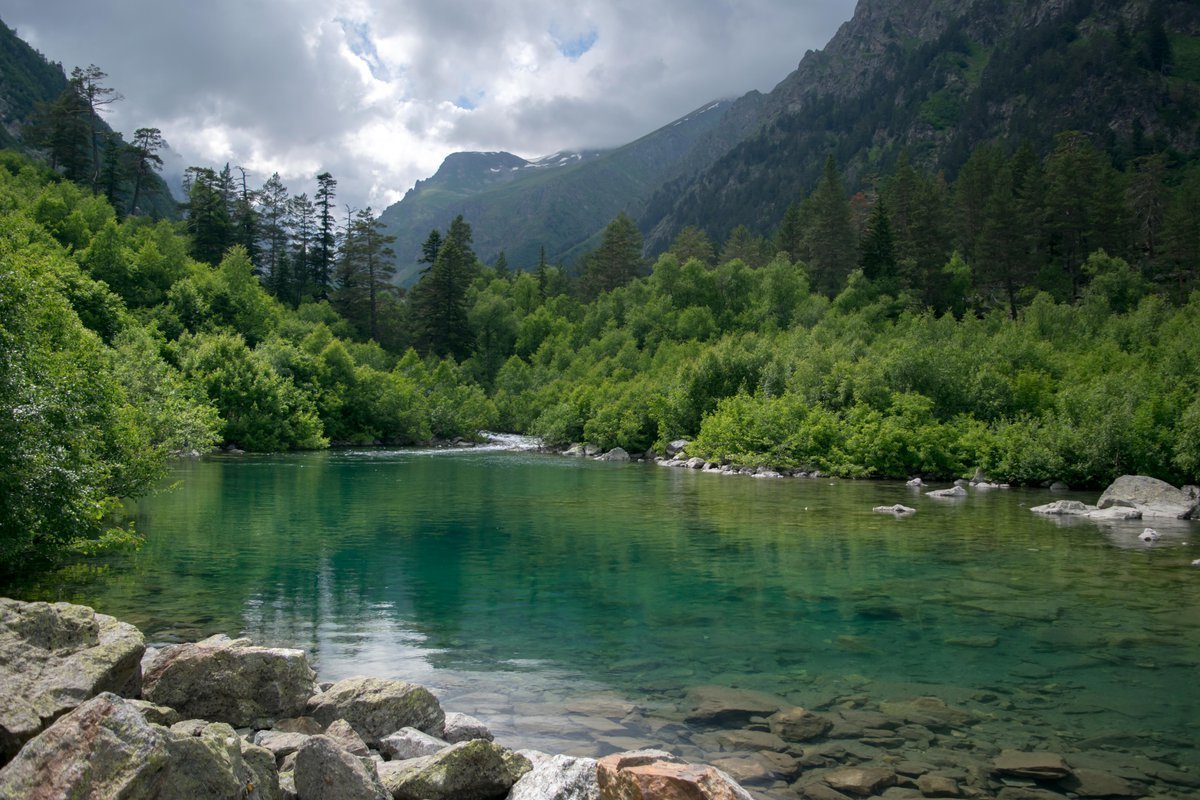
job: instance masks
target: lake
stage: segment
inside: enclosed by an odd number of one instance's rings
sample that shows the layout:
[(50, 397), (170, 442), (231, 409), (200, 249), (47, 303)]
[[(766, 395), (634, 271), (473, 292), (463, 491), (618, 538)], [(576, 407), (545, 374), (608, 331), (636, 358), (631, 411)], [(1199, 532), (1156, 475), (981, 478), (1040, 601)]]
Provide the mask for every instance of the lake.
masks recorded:
[[(483, 448), (474, 450), (366, 450), (259, 456), (218, 456), (174, 467), (171, 489), (138, 503), (131, 511), (146, 540), (142, 550), (76, 566), (17, 592), (20, 597), (81, 602), (138, 625), (155, 644), (223, 634), (307, 649), (323, 681), (364, 674), (408, 679), (433, 688), (448, 708), (482, 717), (504, 743), (594, 755), (667, 740), (689, 755), (714, 755), (681, 721), (677, 708), (689, 687), (711, 684), (767, 691), (817, 710), (858, 707), (919, 696), (937, 696), (978, 716), (974, 734), (993, 747), (1136, 751), (1193, 774), (1200, 769), (1194, 742), (1200, 741), (1200, 567), (1200, 524), (1155, 520), (1161, 539), (1151, 546), (1137, 540), (1144, 523), (1066, 522), (1034, 515), (1027, 508), (1059, 498), (1095, 501), (1096, 493), (972, 489), (965, 500), (935, 500), (901, 483), (791, 478), (773, 480)], [(872, 513), (872, 507), (900, 502), (918, 509), (907, 519)]]

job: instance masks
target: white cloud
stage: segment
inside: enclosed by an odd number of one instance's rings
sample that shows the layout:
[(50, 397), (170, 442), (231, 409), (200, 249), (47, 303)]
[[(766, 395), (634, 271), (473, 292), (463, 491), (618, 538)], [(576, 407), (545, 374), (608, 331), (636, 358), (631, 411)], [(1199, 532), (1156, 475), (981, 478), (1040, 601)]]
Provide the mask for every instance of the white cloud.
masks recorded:
[(98, 3), (93, 0), (8, 0), (3, 20), (50, 58), (70, 67), (96, 63), (125, 97), (108, 116), (113, 126), (129, 134), (137, 127), (157, 126), (187, 164), (244, 165), (259, 183), (276, 170), (293, 191), (311, 191), (314, 173), (327, 169), (338, 179), (340, 202), (383, 209), (456, 150), (506, 150), (530, 157), (573, 147), (610, 146), (632, 140), (711, 100), (770, 88), (790, 72), (807, 49), (821, 47), (853, 10), (853, 0), (514, 0), (501, 4), (472, 0), (208, 0), (202, 3), (165, 3), (155, 0)]

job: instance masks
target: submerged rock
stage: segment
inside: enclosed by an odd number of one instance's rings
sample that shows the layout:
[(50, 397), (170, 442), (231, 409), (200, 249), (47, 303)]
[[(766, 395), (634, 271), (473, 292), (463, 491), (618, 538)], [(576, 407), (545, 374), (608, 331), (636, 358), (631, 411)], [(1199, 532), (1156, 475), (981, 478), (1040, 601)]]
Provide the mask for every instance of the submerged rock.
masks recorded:
[(402, 728), (411, 727), (428, 734), (441, 734), (446, 716), (437, 700), (426, 688), (402, 681), (368, 677), (353, 677), (337, 682), (326, 691), (311, 698), (308, 705), (308, 713), (321, 724), (327, 725), (338, 719), (345, 719), (369, 746), (378, 748), (383, 737)]
[(1146, 518), (1155, 517), (1181, 519), (1190, 519), (1197, 515), (1197, 500), (1194, 496), (1163, 481), (1145, 476), (1124, 475), (1118, 478), (1101, 494), (1097, 504), (1098, 508), (1124, 507), (1136, 509)]
[(151, 702), (176, 709), (182, 716), (224, 722), (237, 727), (268, 727), (277, 719), (300, 716), (315, 688), (315, 674), (302, 650), (255, 646), (247, 639), (232, 639), (222, 634), (194, 643), (183, 644), (162, 648), (150, 663), (143, 679), (143, 697)]
[(687, 710), (685, 721), (712, 724), (745, 721), (754, 716), (768, 716), (790, 704), (776, 696), (757, 691), (707, 685), (694, 687), (688, 691), (685, 701)]
[(1096, 508), (1075, 500), (1058, 500), (1050, 503), (1032, 507), (1031, 511), (1038, 514), (1062, 516), (1083, 516)]
[(828, 718), (799, 707), (789, 707), (781, 710), (767, 718), (767, 723), (772, 733), (790, 742), (806, 742), (823, 737), (833, 728), (833, 722)]
[(595, 458), (598, 461), (617, 462), (629, 462), (631, 458), (627, 451), (620, 447), (616, 447), (605, 453)]
[(141, 688), (141, 659), (145, 648), (142, 634), (133, 626), (83, 606), (65, 603), (23, 602), (0, 597), (0, 717), (0, 765), (12, 758), (22, 745), (67, 712), (103, 692), (136, 696)]
[(1005, 750), (993, 760), (993, 770), (999, 774), (1039, 780), (1059, 780), (1071, 776), (1071, 770), (1060, 754), (1049, 752), (1033, 752)]
[(870, 797), (897, 783), (897, 775), (892, 769), (884, 767), (843, 767), (824, 774), (822, 780), (837, 791), (860, 797)]

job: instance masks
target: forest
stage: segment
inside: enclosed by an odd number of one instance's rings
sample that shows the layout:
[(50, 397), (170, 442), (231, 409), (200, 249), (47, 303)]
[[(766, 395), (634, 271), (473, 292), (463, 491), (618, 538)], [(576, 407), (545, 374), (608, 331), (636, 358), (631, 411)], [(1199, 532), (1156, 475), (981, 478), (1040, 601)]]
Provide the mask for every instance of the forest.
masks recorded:
[(473, 251), (470, 222), (458, 216), (424, 241), (421, 279), (407, 292), (392, 284), (391, 239), (369, 208), (337, 217), (336, 178), (321, 172), (314, 197), (290, 195), (277, 174), (253, 188), (243, 170), (191, 167), (180, 222), (143, 211), (134, 200), (138, 171), (154, 170), (157, 140), (148, 128), (124, 195), (112, 197), (83, 147), (77, 172), (6, 152), (0, 164), (0, 569), (8, 573), (34, 563), (136, 542), (137, 533), (120, 519), (121, 501), (159, 487), (170, 458), (226, 449), (268, 451), (477, 438), (484, 429), (529, 433), (556, 447), (580, 441), (641, 455), (684, 437), (689, 454), (733, 464), (803, 468), (853, 478), (955, 478), (981, 468), (993, 478), (1030, 485), (1058, 479), (1082, 489), (1134, 472), (1186, 484), (1200, 477), (1200, 167), (1171, 152), (1145, 152), (1118, 164), (1085, 133), (1063, 132), (1044, 156), (1030, 147), (978, 146), (952, 181), (900, 160), (894, 170), (851, 192), (831, 155), (815, 191), (794, 201), (769, 237), (738, 227), (722, 243), (688, 227), (652, 262), (644, 257), (642, 233), (625, 213), (606, 227), (600, 246), (576, 265), (481, 263)]

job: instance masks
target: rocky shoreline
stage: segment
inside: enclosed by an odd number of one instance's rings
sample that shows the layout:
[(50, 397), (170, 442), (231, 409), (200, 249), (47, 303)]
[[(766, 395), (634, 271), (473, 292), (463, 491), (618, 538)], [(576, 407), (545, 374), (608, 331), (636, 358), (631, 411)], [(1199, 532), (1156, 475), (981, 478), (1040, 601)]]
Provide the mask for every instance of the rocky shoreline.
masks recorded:
[[(753, 797), (835, 800), (875, 797), (896, 800), (943, 797), (1048, 800), (1097, 797), (1170, 798), (1200, 796), (1200, 767), (1194, 743), (1133, 741), (1118, 734), (1072, 743), (1024, 715), (1023, 707), (985, 690), (947, 699), (919, 694), (883, 701), (846, 688), (805, 706), (772, 694), (725, 686), (695, 686), (679, 696), (671, 712), (609, 702), (584, 709), (596, 731), (641, 730), (646, 734), (637, 741), (614, 739), (593, 757), (508, 749), (477, 719), (445, 711), (430, 690), (404, 681), (361, 677), (319, 684), (304, 652), (222, 637), (148, 650), (138, 629), (81, 605), (0, 601), (0, 798), (344, 798), (564, 800), (748, 800)], [(638, 749), (611, 752), (623, 743)]]

